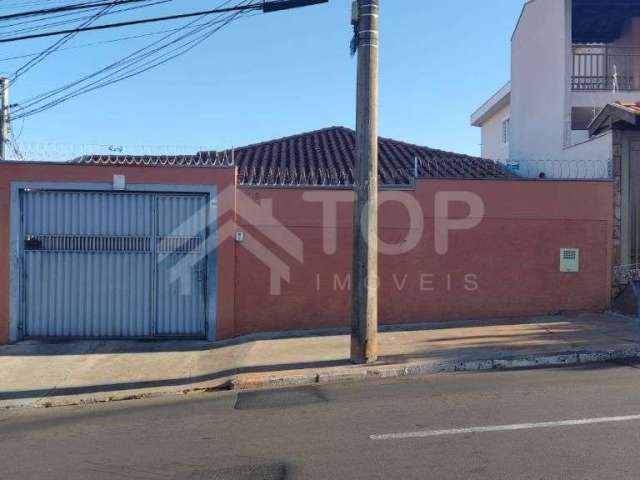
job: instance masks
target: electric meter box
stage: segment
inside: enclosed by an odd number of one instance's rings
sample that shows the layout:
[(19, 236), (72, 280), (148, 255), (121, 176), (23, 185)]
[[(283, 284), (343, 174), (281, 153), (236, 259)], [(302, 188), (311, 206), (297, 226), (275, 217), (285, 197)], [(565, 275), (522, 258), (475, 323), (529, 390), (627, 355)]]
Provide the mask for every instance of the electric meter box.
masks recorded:
[(578, 273), (580, 269), (580, 252), (578, 248), (561, 248), (560, 253), (560, 272), (569, 273)]

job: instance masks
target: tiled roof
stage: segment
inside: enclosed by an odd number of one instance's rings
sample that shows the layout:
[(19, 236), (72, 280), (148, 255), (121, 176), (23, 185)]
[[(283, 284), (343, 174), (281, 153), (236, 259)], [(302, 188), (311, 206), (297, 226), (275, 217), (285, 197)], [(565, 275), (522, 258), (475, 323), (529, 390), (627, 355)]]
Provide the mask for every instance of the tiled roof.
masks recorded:
[(640, 114), (640, 102), (628, 102), (618, 101), (613, 104), (625, 110), (635, 114)]
[(631, 128), (636, 129), (640, 128), (640, 102), (624, 102), (618, 101), (606, 105), (592, 121), (588, 128), (591, 136), (595, 135), (613, 128)]
[[(211, 166), (238, 165), (239, 184), (250, 185), (283, 186), (306, 186), (310, 185), (347, 186), (352, 184), (355, 147), (355, 131), (342, 127), (332, 127), (220, 152), (200, 152), (194, 155), (176, 156), (86, 156), (73, 160), (78, 163), (108, 165), (179, 166)], [(379, 141), (379, 172), (381, 185), (408, 185), (412, 183), (417, 168), (418, 178), (504, 178), (512, 176), (506, 168), (490, 160), (428, 148), (381, 137)]]

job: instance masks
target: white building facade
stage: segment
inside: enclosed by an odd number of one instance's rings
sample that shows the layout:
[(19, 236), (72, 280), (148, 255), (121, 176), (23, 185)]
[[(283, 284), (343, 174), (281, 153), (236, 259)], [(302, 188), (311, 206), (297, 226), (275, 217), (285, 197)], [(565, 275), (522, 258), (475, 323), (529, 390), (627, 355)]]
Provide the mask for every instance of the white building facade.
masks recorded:
[(606, 105), (617, 102), (632, 103), (640, 101), (640, 2), (604, 0), (531, 0), (525, 3), (511, 40), (511, 80), (475, 112), (471, 115), (471, 124), (481, 128), (483, 157), (514, 164), (538, 162), (541, 166), (530, 173), (544, 173), (551, 161), (580, 161), (609, 162), (612, 158), (610, 131), (592, 135), (589, 131), (590, 124)]
[(511, 79), (471, 115), (471, 124), (481, 129), (483, 157), (506, 163), (520, 176), (552, 179), (590, 178), (612, 180), (614, 188), (614, 204), (613, 259), (620, 272), (631, 271), (640, 280), (640, 0), (529, 0), (524, 5), (511, 40)]

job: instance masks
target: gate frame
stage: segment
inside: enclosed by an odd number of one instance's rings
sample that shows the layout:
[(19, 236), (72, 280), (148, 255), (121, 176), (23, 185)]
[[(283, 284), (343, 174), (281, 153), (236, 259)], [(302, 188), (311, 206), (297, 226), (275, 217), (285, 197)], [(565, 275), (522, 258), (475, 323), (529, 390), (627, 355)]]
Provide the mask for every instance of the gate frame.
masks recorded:
[[(217, 186), (205, 184), (146, 184), (136, 183), (126, 184), (125, 189), (115, 189), (112, 183), (102, 182), (36, 182), (11, 182), (10, 205), (9, 247), (10, 253), (10, 290), (9, 313), (9, 344), (15, 343), (23, 338), (19, 328), (22, 312), (23, 290), (23, 251), (20, 191), (27, 189), (97, 192), (132, 192), (190, 194), (197, 193), (209, 195), (209, 203), (205, 244), (207, 255), (207, 288), (205, 296), (205, 320), (206, 340), (212, 342), (216, 340), (217, 314), (217, 261), (218, 209)], [(173, 337), (157, 337), (158, 341), (171, 340)]]

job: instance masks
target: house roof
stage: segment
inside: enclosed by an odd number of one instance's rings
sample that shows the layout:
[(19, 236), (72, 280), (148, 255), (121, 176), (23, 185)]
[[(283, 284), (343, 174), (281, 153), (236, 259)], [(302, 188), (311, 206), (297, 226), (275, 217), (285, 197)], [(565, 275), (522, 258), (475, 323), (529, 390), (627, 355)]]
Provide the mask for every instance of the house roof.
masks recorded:
[[(630, 18), (640, 16), (640, 0), (571, 0), (571, 38), (574, 43), (610, 43), (619, 38), (622, 34), (626, 23)], [(528, 7), (534, 4), (537, 0), (527, 0), (524, 4), (512, 36), (512, 41), (520, 25)]]
[[(323, 129), (218, 152), (200, 152), (194, 155), (163, 156), (90, 155), (74, 159), (75, 163), (106, 165), (214, 167), (233, 165), (238, 167), (238, 180), (241, 185), (270, 186), (350, 186), (353, 182), (353, 170), (355, 146), (355, 131), (340, 126)], [(505, 178), (513, 176), (504, 166), (493, 161), (471, 156), (449, 152), (380, 137), (379, 142), (379, 177), (382, 185), (409, 185), (413, 182), (416, 166), (418, 178)]]
[(589, 131), (590, 135), (595, 135), (611, 128), (620, 128), (624, 129), (635, 128), (640, 128), (640, 102), (621, 102), (619, 101), (605, 106), (589, 125)]
[(507, 82), (502, 88), (491, 97), (471, 115), (471, 125), (473, 126), (480, 127), (497, 112), (510, 104), (511, 92), (511, 82)]

